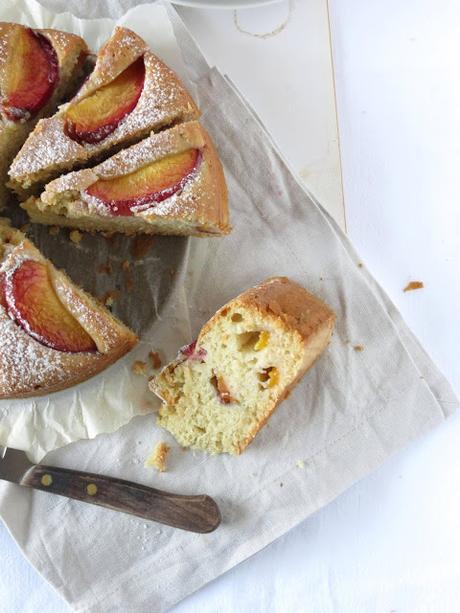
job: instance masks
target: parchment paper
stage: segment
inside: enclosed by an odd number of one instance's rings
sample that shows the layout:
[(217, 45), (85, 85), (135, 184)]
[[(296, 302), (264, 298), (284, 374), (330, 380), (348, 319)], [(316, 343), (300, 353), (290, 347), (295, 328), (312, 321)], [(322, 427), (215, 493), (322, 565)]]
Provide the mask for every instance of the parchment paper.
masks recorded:
[[(337, 327), (331, 346), (240, 458), (185, 452), (156, 427), (153, 415), (138, 416), (116, 432), (77, 442), (47, 454), (47, 463), (110, 474), (178, 492), (191, 493), (206, 492), (217, 499), (223, 514), (223, 525), (211, 535), (195, 535), (159, 526), (120, 514), (11, 485), (0, 485), (0, 514), (29, 560), (77, 611), (149, 613), (165, 609), (273, 541), (382, 463), (387, 457), (446, 418), (459, 404), (445, 379), (421, 347), (383, 291), (364, 268), (349, 241), (293, 177), (261, 125), (233, 87), (215, 70), (205, 71), (197, 50), (173, 14), (177, 37), (197, 79), (197, 95), (205, 124), (214, 138), (223, 160), (230, 193), (233, 233), (220, 241), (191, 240), (189, 265), (176, 294), (185, 300), (171, 301), (180, 311), (186, 306), (192, 335), (182, 332), (182, 341), (190, 340), (207, 317), (230, 297), (269, 275), (287, 274), (325, 299), (338, 312)], [(172, 443), (168, 472), (160, 475), (146, 471), (141, 464), (154, 443), (161, 439)], [(165, 342), (171, 340), (163, 328)], [(167, 359), (175, 355), (167, 348)]]
[[(69, 240), (69, 231), (63, 230), (56, 236), (50, 236), (47, 226), (33, 225), (28, 235), (57, 266), (66, 270), (73, 280), (95, 296), (101, 297), (115, 291), (112, 311), (141, 336), (141, 343), (135, 350), (102, 374), (76, 387), (41, 398), (0, 401), (0, 444), (25, 449), (33, 460), (39, 461), (48, 451), (82, 438), (92, 438), (101, 433), (114, 431), (136, 415), (151, 411), (156, 405), (155, 399), (147, 390), (147, 377), (133, 376), (132, 366), (136, 359), (150, 363), (147, 357), (150, 350), (161, 348), (161, 352), (180, 344), (181, 338), (174, 338), (174, 329), (181, 337), (188, 332), (187, 313), (176, 311), (181, 306), (176, 287), (180, 285), (188, 250), (188, 239), (169, 237), (155, 238), (151, 247), (147, 248), (151, 241), (147, 240), (143, 255), (133, 255), (133, 251), (142, 250), (142, 240), (118, 236), (112, 240), (86, 234), (78, 245)], [(34, 2), (16, 2), (5, 0), (0, 6), (0, 19), (15, 21), (39, 27), (55, 27), (83, 35), (94, 51), (109, 37), (116, 23), (111, 19), (79, 20), (68, 13), (56, 15), (45, 10)], [(194, 85), (189, 79), (171, 24), (164, 7), (157, 5), (148, 7), (148, 19), (144, 18), (146, 9), (132, 11), (116, 22), (133, 29), (144, 37), (154, 51), (178, 72), (194, 93)], [(6, 213), (18, 228), (28, 219), (14, 199)], [(130, 271), (124, 271), (121, 264), (126, 261), (130, 262)], [(167, 308), (168, 298), (172, 303), (176, 308)]]

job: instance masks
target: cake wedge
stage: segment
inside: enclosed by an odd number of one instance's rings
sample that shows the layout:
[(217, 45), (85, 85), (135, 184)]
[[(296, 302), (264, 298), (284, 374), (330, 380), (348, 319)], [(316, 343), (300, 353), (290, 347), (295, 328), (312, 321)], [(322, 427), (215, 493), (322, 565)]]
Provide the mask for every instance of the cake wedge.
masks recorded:
[(21, 232), (11, 227), (6, 219), (0, 219), (0, 398), (18, 398), (48, 394), (69, 387), (85, 380), (100, 372), (129, 351), (137, 342), (137, 336), (114, 317), (88, 294), (74, 284), (67, 275), (55, 268)]
[(228, 215), (227, 192), (222, 166), (211, 139), (198, 121), (183, 123), (149, 137), (127, 149), (121, 151), (95, 167), (72, 172), (49, 183), (40, 197), (30, 197), (22, 206), (28, 213), (32, 222), (71, 227), (91, 231), (156, 234), (218, 236), (230, 232)]
[(168, 430), (182, 446), (196, 448), (212, 453), (241, 454), (250, 443), (277, 407), (287, 396), (328, 345), (334, 328), (335, 314), (325, 303), (286, 277), (273, 277), (246, 291), (222, 307), (202, 328), (195, 342), (181, 349), (178, 358), (165, 367), (150, 383), (150, 388), (163, 402), (159, 413), (158, 424)]
[(39, 192), (43, 184), (63, 173), (101, 159), (149, 135), (152, 130), (157, 131), (173, 124), (197, 118), (199, 113), (195, 103), (174, 72), (149, 50), (143, 39), (127, 28), (117, 27), (110, 38), (98, 52), (94, 69), (75, 96), (67, 103), (61, 106), (56, 114), (39, 122), (12, 163), (9, 172), (9, 186), (21, 196)]
[(0, 22), (0, 202), (5, 201), (6, 191), (5, 184), (7, 180), (9, 166), (40, 118), (47, 116), (55, 112), (59, 103), (75, 94), (84, 77), (85, 61), (90, 53), (83, 39), (71, 33), (50, 29), (32, 29), (16, 23)]

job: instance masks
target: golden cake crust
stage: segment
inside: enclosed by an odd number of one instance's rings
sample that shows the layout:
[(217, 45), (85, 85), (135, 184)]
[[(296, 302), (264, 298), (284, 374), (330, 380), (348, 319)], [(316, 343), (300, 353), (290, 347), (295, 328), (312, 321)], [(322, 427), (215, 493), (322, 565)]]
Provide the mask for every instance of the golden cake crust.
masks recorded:
[(0, 264), (0, 272), (5, 273), (12, 270), (25, 260), (32, 260), (45, 263), (55, 291), (62, 303), (95, 341), (98, 353), (69, 353), (58, 351), (43, 345), (28, 334), (9, 317), (5, 309), (0, 304), (0, 398), (16, 398), (43, 395), (64, 389), (88, 379), (106, 368), (130, 350), (137, 342), (137, 337), (85, 292), (73, 284), (64, 273), (54, 268), (22, 233), (10, 227), (4, 220), (0, 220), (0, 248), (3, 252)]
[(215, 315), (203, 326), (197, 340), (197, 346), (200, 346), (200, 341), (213, 326), (218, 318), (222, 317), (229, 305), (237, 309), (239, 304), (258, 312), (265, 318), (270, 319), (275, 326), (288, 331), (296, 331), (302, 339), (304, 350), (304, 365), (299, 371), (298, 376), (287, 386), (279, 390), (277, 398), (271, 409), (255, 426), (247, 439), (241, 442), (237, 450), (237, 454), (241, 453), (250, 443), (265, 424), (282, 401), (286, 399), (307, 371), (321, 354), (324, 346), (318, 351), (314, 345), (316, 336), (319, 331), (329, 340), (335, 325), (336, 316), (333, 310), (324, 302), (287, 277), (271, 277), (258, 285), (248, 289), (217, 311)]
[[(10, 187), (22, 195), (36, 191), (38, 186), (61, 173), (84, 164), (123, 145), (129, 145), (152, 132), (169, 125), (198, 118), (199, 112), (193, 100), (176, 75), (161, 60), (148, 50), (144, 41), (133, 32), (125, 28), (116, 28), (112, 36), (99, 51), (95, 68), (82, 88), (70, 102), (62, 106), (54, 116), (40, 121), (14, 160), (9, 171)], [(145, 77), (143, 89), (135, 108), (126, 116), (108, 136), (98, 143), (90, 144), (79, 144), (64, 133), (66, 111), (100, 87), (109, 83), (128, 66), (140, 56), (144, 56), (145, 68)]]
[[(50, 217), (50, 223), (78, 227), (84, 217), (107, 214), (97, 208), (92, 208), (91, 203), (81, 199), (79, 195), (98, 179), (109, 179), (132, 172), (169, 155), (177, 154), (192, 148), (200, 149), (202, 157), (195, 175), (184, 187), (181, 192), (148, 209), (135, 212), (134, 216), (145, 223), (141, 230), (145, 233), (163, 233), (154, 223), (159, 220), (180, 221), (192, 224), (193, 228), (187, 233), (199, 236), (227, 234), (231, 229), (229, 224), (227, 190), (222, 166), (210, 137), (206, 130), (196, 121), (181, 124), (149, 137), (127, 149), (123, 150), (95, 167), (69, 173), (49, 183), (39, 199), (32, 197), (22, 205), (33, 221), (41, 222), (40, 213), (50, 215), (60, 207), (56, 204), (59, 195), (67, 192), (75, 194), (74, 200), (66, 204), (66, 214), (59, 219)], [(93, 226), (97, 229), (96, 220)]]
[[(150, 389), (164, 401), (159, 413), (159, 424), (167, 428), (181, 444), (198, 448), (213, 453), (225, 451), (234, 454), (240, 454), (254, 438), (276, 409), (325, 349), (331, 338), (336, 318), (334, 312), (321, 300), (294, 282), (285, 277), (273, 277), (244, 292), (223, 306), (202, 328), (195, 343), (182, 349), (177, 359), (166, 366), (150, 383)], [(209, 376), (216, 390), (209, 395)], [(270, 375), (272, 370), (276, 378), (272, 383)], [(254, 385), (261, 387), (262, 391), (257, 392)], [(193, 372), (198, 373), (197, 378), (193, 379)], [(264, 337), (263, 346), (257, 347)]]
[(143, 39), (130, 29), (117, 26), (111, 36), (100, 49), (97, 55), (96, 63), (89, 79), (83, 84), (81, 88), (69, 104), (67, 108), (69, 108), (101, 87), (107, 84), (113, 80), (132, 63), (144, 54), (149, 51), (148, 47)]
[[(308, 342), (312, 335), (316, 333), (317, 329), (326, 323), (332, 328), (335, 322), (336, 317), (332, 309), (319, 298), (310, 293), (298, 284), (286, 277), (272, 277), (262, 283), (247, 290), (232, 301), (235, 306), (241, 304), (258, 311), (265, 317), (269, 317), (279, 325), (291, 330), (296, 330), (302, 338), (304, 343)], [(215, 316), (219, 317), (224, 305), (204, 327), (201, 334), (205, 333), (207, 326), (211, 326)]]

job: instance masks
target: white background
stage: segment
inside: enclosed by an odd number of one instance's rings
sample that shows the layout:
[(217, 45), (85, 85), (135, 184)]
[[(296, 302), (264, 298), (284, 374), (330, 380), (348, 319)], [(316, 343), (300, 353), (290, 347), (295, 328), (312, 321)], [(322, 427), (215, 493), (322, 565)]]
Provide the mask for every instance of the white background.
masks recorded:
[[(455, 0), (330, 0), (346, 209), (349, 234), (364, 261), (400, 309), (405, 318), (460, 395), (460, 325), (458, 319), (460, 304), (460, 205), (459, 200), (460, 138), (460, 5)], [(333, 612), (452, 612), (460, 610), (460, 415), (456, 415), (435, 431), (392, 458), (386, 465), (269, 547), (181, 603), (176, 612)], [(289, 53), (271, 58), (269, 40), (260, 39), (257, 46), (236, 46), (232, 12), (184, 9), (180, 11), (211, 63), (217, 63), (231, 77), (261, 113), (268, 128), (278, 137), (284, 125), (286, 93), (278, 87), (277, 73), (284, 70), (297, 76), (298, 97), (294, 111), (301, 114), (302, 78), (302, 28), (293, 26), (307, 0), (296, 0), (290, 23), (282, 35), (289, 37)], [(7, 613), (48, 613), (68, 610), (23, 558), (0, 526), (0, 611)], [(261, 20), (277, 19), (282, 6), (248, 10), (240, 20), (247, 30), (260, 31)], [(295, 163), (297, 143), (309, 136), (299, 132), (277, 139), (285, 155)], [(401, 292), (408, 280), (423, 280), (426, 289), (411, 293)], [(273, 74), (253, 69), (256, 61), (273, 64)]]

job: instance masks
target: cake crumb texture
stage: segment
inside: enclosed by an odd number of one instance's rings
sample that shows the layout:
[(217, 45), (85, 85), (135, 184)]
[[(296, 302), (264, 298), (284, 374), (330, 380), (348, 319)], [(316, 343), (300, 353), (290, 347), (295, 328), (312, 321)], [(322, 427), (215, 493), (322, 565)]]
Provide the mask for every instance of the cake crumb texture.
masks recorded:
[(159, 472), (165, 472), (167, 469), (166, 459), (171, 447), (166, 443), (160, 440), (156, 445), (152, 453), (149, 455), (144, 464), (145, 468), (153, 467)]
[(336, 316), (325, 303), (285, 277), (271, 278), (248, 290), (220, 309), (202, 328), (196, 342), (182, 348), (176, 360), (165, 367), (150, 383), (150, 388), (164, 401), (159, 413), (158, 423), (171, 432), (182, 446), (201, 449), (211, 453), (240, 454), (253, 439), (277, 407), (327, 346), (331, 337)]

